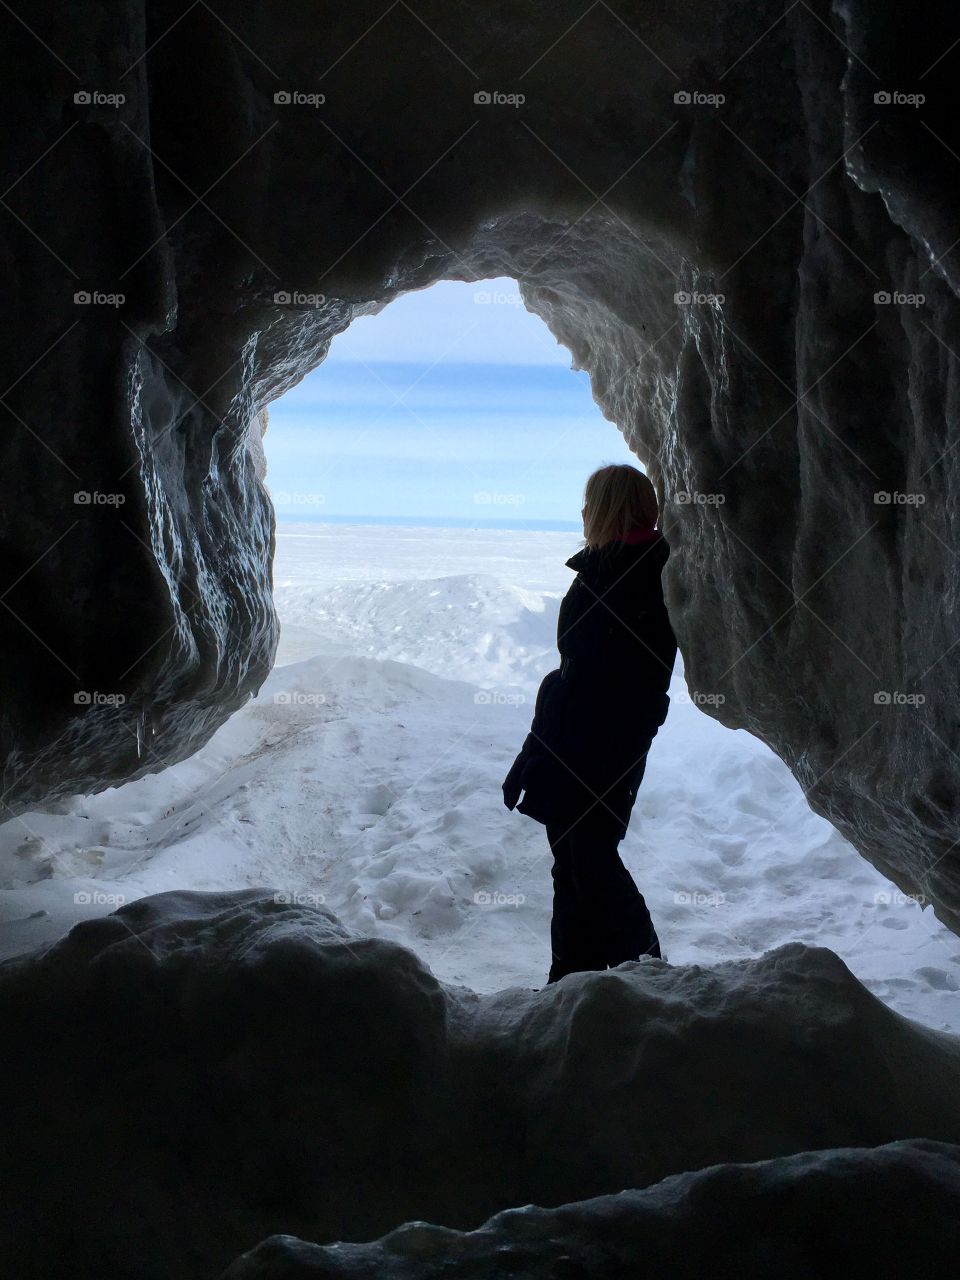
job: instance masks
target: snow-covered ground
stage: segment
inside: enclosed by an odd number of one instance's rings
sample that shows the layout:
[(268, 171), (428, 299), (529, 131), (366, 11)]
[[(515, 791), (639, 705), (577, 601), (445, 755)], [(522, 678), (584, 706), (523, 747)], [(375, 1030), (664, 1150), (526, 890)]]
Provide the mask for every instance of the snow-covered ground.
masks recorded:
[[(563, 562), (579, 544), (575, 534), (286, 523), (279, 530), (274, 584), (283, 628), (277, 666), (259, 693), (190, 760), (140, 781), (23, 815), (0, 826), (0, 954), (11, 955), (57, 936), (74, 922), (166, 889), (233, 889), (260, 885), (330, 907), (350, 928), (407, 944), (445, 981), (487, 992), (512, 985), (542, 986), (549, 960), (550, 860), (542, 827), (503, 807), (499, 784), (527, 730), (538, 680), (554, 663), (557, 604), (572, 575)], [(888, 1006), (933, 1027), (960, 1031), (960, 940), (878, 874), (822, 819), (811, 813), (787, 768), (747, 732), (727, 730), (690, 703), (678, 668), (671, 712), (655, 742), (622, 854), (648, 900), (668, 960), (677, 965), (752, 957), (792, 940), (830, 947)]]

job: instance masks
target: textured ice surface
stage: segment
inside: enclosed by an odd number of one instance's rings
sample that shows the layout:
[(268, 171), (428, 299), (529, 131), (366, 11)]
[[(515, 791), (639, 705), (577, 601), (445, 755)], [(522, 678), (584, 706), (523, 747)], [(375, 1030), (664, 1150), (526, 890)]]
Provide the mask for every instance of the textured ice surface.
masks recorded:
[(569, 1275), (584, 1280), (622, 1280), (629, 1276), (661, 1275), (699, 1280), (705, 1275), (742, 1280), (807, 1280), (813, 1276), (918, 1274), (936, 1280), (954, 1275), (960, 1235), (960, 1147), (910, 1140), (875, 1148), (810, 1153), (747, 1165), (724, 1165), (674, 1177), (652, 1187), (545, 1210), (530, 1206), (500, 1213), (478, 1230), (466, 1234), (418, 1222), (405, 1225), (374, 1244), (341, 1244), (325, 1247), (284, 1236), (273, 1237), (230, 1267), (221, 1280), (432, 1280), (522, 1275), (527, 1280), (550, 1280)]

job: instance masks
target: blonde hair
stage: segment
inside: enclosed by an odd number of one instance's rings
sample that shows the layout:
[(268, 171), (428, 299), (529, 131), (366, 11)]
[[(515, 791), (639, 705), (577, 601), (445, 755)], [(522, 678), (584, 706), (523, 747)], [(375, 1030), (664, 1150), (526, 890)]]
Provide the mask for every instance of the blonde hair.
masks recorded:
[(599, 549), (636, 527), (653, 527), (660, 513), (654, 485), (643, 472), (628, 463), (602, 466), (587, 478), (584, 493), (584, 529), (586, 546)]

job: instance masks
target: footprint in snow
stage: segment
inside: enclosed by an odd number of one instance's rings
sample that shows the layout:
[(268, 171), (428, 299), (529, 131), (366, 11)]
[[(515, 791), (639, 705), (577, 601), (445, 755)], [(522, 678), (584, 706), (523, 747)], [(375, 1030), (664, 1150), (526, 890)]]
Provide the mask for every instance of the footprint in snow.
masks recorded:
[(916, 970), (917, 976), (921, 978), (932, 988), (940, 990), (955, 991), (960, 990), (960, 985), (953, 976), (940, 969), (930, 966), (924, 966)]
[(380, 784), (369, 788), (360, 794), (357, 807), (358, 811), (365, 814), (374, 814), (383, 817), (397, 798), (395, 793), (387, 786)]

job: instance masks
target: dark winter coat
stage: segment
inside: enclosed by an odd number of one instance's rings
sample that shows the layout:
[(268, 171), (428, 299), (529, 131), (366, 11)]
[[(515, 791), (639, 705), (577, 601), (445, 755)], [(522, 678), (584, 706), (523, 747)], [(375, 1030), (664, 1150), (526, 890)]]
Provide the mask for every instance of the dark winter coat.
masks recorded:
[(663, 599), (660, 575), (670, 550), (661, 533), (649, 529), (637, 543), (615, 541), (600, 549), (583, 548), (565, 563), (578, 574), (561, 603), (558, 621), (559, 668), (546, 674), (538, 691), (531, 729), (502, 786), (507, 806), (548, 825), (568, 826), (584, 816), (608, 823), (620, 838), (624, 837), (645, 765), (646, 751), (669, 709), (668, 689), (677, 647)]

